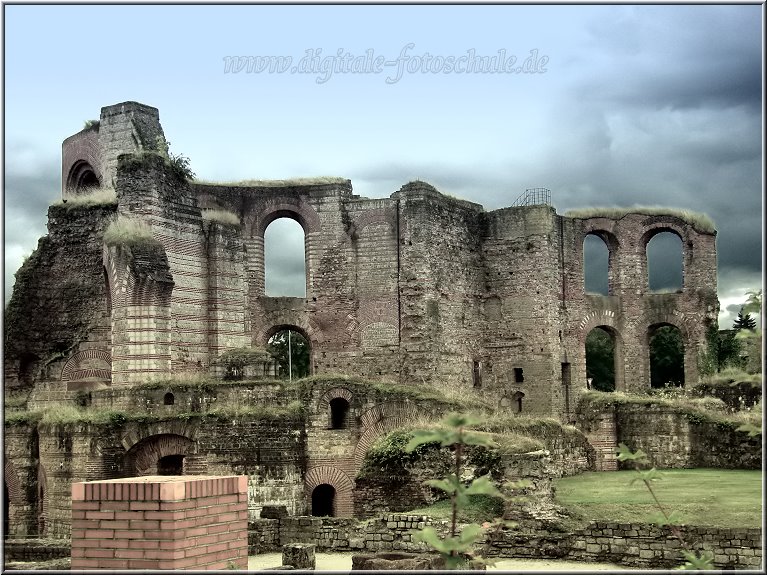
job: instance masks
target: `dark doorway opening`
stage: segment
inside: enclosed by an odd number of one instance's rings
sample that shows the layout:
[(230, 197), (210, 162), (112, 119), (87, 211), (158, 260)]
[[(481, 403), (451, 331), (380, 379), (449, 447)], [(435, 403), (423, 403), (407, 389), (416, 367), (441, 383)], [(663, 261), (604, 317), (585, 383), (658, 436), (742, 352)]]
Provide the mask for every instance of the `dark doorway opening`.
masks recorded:
[(184, 455), (169, 455), (158, 459), (157, 470), (158, 475), (183, 475), (183, 463)]
[(325, 516), (335, 516), (335, 498), (336, 492), (334, 487), (328, 484), (320, 484), (312, 491), (312, 515), (320, 517)]
[(3, 533), (5, 539), (9, 538), (9, 529), (10, 499), (8, 491), (7, 485), (4, 481), (3, 486)]
[(331, 429), (344, 429), (348, 428), (348, 418), (350, 406), (347, 400), (340, 397), (338, 397), (333, 399), (329, 402), (331, 414)]

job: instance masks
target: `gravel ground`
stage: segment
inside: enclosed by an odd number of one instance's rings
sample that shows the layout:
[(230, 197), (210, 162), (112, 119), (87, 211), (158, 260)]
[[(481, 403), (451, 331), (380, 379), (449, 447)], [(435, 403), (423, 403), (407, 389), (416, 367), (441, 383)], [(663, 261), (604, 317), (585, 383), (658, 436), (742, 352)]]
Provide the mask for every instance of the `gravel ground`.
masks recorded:
[[(503, 571), (552, 571), (561, 570), (572, 571), (581, 570), (585, 571), (604, 570), (628, 570), (624, 567), (607, 563), (590, 563), (570, 561), (514, 559), (499, 559), (494, 566), (488, 567), (488, 571), (498, 570)], [(315, 557), (317, 570), (344, 571), (351, 571), (351, 552), (346, 553), (317, 553)], [(282, 558), (281, 553), (267, 553), (258, 555), (249, 556), (248, 565), (248, 570), (255, 570), (279, 566)]]

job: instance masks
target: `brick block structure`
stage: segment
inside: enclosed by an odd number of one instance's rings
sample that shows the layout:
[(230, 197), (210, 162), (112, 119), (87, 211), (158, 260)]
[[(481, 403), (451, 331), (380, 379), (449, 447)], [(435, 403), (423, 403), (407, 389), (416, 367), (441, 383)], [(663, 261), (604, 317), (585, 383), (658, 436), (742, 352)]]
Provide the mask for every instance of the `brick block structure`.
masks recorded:
[(147, 476), (142, 477), (78, 483), (72, 484), (72, 569), (247, 569), (247, 483), (245, 476)]

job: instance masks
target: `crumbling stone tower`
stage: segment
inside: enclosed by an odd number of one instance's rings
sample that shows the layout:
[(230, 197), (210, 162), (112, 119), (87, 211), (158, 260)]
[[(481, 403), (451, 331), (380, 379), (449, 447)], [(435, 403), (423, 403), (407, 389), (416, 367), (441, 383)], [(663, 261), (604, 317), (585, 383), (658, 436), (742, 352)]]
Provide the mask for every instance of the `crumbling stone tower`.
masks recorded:
[[(210, 370), (224, 351), (244, 346), (262, 348), (272, 334), (288, 326), (302, 333), (311, 344), (311, 368), (314, 373), (340, 372), (416, 385), (428, 383), (478, 388), (496, 395), (502, 408), (568, 418), (586, 385), (584, 340), (592, 328), (602, 326), (615, 338), (617, 390), (649, 388), (649, 333), (659, 325), (678, 326), (685, 344), (685, 381), (697, 381), (706, 350), (706, 334), (717, 322), (715, 234), (674, 215), (628, 214), (619, 218), (573, 218), (560, 215), (547, 203), (485, 211), (480, 205), (443, 195), (426, 182), (410, 182), (385, 199), (368, 199), (353, 194), (350, 180), (280, 181), (241, 185), (215, 185), (187, 181), (176, 174), (163, 154), (164, 137), (157, 109), (133, 101), (103, 108), (99, 123), (68, 138), (63, 145), (62, 181), (65, 198), (97, 185), (115, 187), (118, 204), (89, 210), (50, 207), (48, 235), (20, 274), (8, 312), (5, 371), (9, 388), (33, 387), (38, 395), (109, 386), (128, 386), (157, 376)], [(267, 297), (264, 288), (264, 231), (280, 216), (295, 219), (305, 231), (306, 298)], [(653, 236), (666, 230), (680, 237), (685, 285), (679, 293), (655, 294), (648, 290), (646, 245)], [(593, 296), (584, 292), (583, 240), (589, 233), (603, 238), (610, 252), (609, 296)], [(149, 225), (155, 242), (148, 245), (104, 245), (104, 228), (116, 215), (138, 219)], [(235, 213), (239, 224), (228, 224), (204, 217), (211, 208)], [(53, 270), (44, 277), (43, 262)]]

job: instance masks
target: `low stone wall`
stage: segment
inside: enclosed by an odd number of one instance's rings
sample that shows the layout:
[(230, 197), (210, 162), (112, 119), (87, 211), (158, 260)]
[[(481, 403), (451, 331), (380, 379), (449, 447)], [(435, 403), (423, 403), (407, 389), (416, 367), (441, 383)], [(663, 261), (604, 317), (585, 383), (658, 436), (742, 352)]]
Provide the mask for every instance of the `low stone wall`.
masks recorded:
[[(523, 531), (508, 530), (492, 536), (482, 553), (491, 556), (542, 559), (560, 559), (615, 563), (634, 568), (673, 568), (684, 563), (679, 542), (668, 527), (661, 528), (653, 525), (594, 522), (587, 527), (574, 533), (555, 532), (551, 530)], [(250, 523), (249, 542), (257, 541), (262, 545), (259, 552), (278, 551), (283, 544), (296, 543), (315, 544), (318, 552), (337, 551), (397, 551), (420, 552), (427, 551), (426, 545), (413, 541), (413, 534), (427, 525), (435, 527), (439, 532), (446, 533), (448, 528), (447, 521), (436, 522), (427, 516), (396, 514), (388, 514), (361, 522), (353, 519), (345, 519), (310, 517), (288, 517), (281, 519), (265, 519)], [(721, 529), (702, 527), (683, 527), (683, 534), (697, 549), (713, 551), (716, 569), (759, 569), (762, 563), (761, 529)], [(279, 545), (272, 534), (279, 531)]]
[(6, 562), (16, 561), (27, 562), (34, 562), (49, 561), (55, 559), (67, 559), (70, 557), (71, 549), (70, 541), (66, 540), (36, 539), (20, 539), (18, 540), (5, 540), (3, 545), (4, 549), (4, 558)]
[(280, 519), (254, 519), (249, 521), (248, 526), (248, 554), (253, 555), (280, 550)]
[[(672, 533), (671, 528), (645, 524), (625, 524), (594, 522), (584, 529), (571, 534), (542, 531), (524, 533), (508, 531), (493, 540), (489, 555), (504, 557), (514, 557), (540, 559), (562, 559), (595, 562), (608, 562), (641, 569), (663, 569), (674, 568), (684, 563), (679, 540)], [(697, 550), (706, 550), (714, 552), (714, 564), (717, 569), (759, 569), (762, 564), (762, 550), (761, 531), (757, 529), (721, 529), (689, 526), (680, 528), (686, 540)]]

